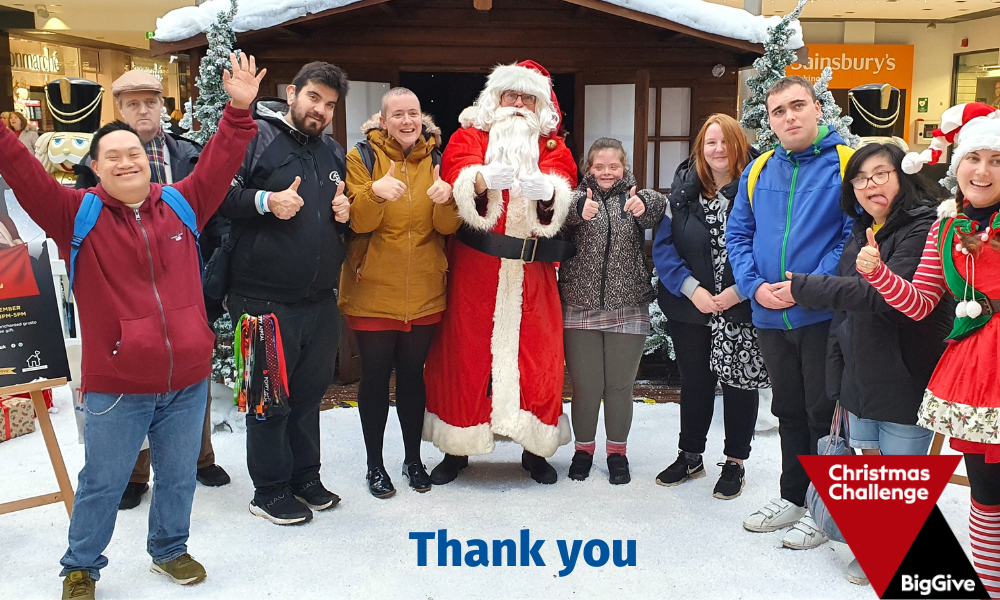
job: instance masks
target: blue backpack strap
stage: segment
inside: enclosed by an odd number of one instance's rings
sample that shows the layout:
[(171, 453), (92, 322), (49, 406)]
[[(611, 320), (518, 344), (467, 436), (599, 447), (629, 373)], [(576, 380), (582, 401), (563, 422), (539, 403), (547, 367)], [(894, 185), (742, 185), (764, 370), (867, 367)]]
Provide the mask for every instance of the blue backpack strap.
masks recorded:
[(69, 288), (72, 292), (75, 273), (75, 261), (79, 250), (85, 238), (95, 225), (103, 207), (103, 203), (95, 193), (86, 193), (76, 215), (74, 222), (73, 236), (71, 242), (70, 266), (69, 271)]
[(356, 147), (358, 151), (363, 164), (372, 176), (376, 159), (373, 149), (367, 139), (365, 139), (356, 143)]
[(199, 244), (200, 232), (198, 228), (196, 215), (188, 202), (180, 192), (174, 188), (169, 186), (163, 186), (161, 190), (161, 197), (175, 213), (182, 222), (190, 231), (194, 237), (199, 261), (200, 269), (203, 270), (204, 266)]

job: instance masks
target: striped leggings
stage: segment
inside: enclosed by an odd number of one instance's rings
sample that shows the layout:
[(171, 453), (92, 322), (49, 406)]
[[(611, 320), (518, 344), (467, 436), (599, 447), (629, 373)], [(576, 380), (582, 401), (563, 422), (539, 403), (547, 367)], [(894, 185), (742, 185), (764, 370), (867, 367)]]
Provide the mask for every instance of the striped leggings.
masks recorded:
[(984, 454), (965, 454), (966, 467), (970, 482), (972, 499), (971, 503), (969, 531), (975, 569), (991, 598), (1000, 598), (1000, 463), (986, 463)]

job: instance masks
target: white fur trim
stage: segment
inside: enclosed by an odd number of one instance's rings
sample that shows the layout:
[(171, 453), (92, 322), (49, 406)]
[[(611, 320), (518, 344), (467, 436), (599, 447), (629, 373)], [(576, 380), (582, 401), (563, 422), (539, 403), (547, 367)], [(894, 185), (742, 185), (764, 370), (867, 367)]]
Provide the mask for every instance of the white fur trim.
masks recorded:
[(551, 88), (549, 79), (535, 70), (513, 64), (509, 65), (500, 65), (494, 68), (489, 77), (485, 89), (498, 95), (505, 91), (511, 90), (531, 94), (548, 101), (551, 94)]
[(462, 128), (468, 128), (474, 126), (476, 120), (480, 111), (477, 106), (470, 106), (464, 109), (463, 109), (459, 116), (459, 122)]
[(923, 165), (931, 160), (930, 150), (928, 149), (921, 153), (910, 152), (905, 155), (902, 161), (902, 168), (905, 173), (910, 174), (914, 174), (920, 171)]
[(470, 165), (461, 171), (455, 181), (453, 188), (453, 193), (458, 209), (459, 215), (465, 223), (474, 229), (482, 231), (489, 231), (495, 226), (504, 210), (502, 192), (497, 190), (487, 190), (487, 211), (485, 216), (481, 216), (476, 207), (475, 180), (483, 165)]
[(538, 221), (537, 210), (527, 210), (527, 220), (530, 232), (534, 236), (547, 238), (554, 237), (560, 230), (572, 205), (572, 191), (568, 181), (562, 176), (551, 174), (544, 174), (554, 188), (554, 195), (553, 214), (550, 224), (544, 225)]
[(951, 198), (942, 202), (937, 209), (938, 219), (940, 220), (948, 218), (953, 218), (957, 216), (957, 202), (955, 198)]
[[(982, 150), (991, 150), (1000, 152), (1000, 133), (994, 134), (983, 132), (983, 134), (966, 137), (962, 137), (954, 150), (950, 167), (950, 173), (957, 173), (957, 168), (962, 159), (967, 153)], [(1000, 130), (1000, 121), (992, 120), (989, 121), (997, 124)], [(980, 131), (986, 128), (980, 127)], [(964, 127), (962, 132), (965, 133)]]
[(488, 423), (481, 424), (469, 427), (458, 427), (447, 423), (429, 411), (425, 413), (422, 436), (424, 440), (431, 442), (444, 453), (460, 456), (467, 456), (489, 454), (494, 451), (494, 435)]

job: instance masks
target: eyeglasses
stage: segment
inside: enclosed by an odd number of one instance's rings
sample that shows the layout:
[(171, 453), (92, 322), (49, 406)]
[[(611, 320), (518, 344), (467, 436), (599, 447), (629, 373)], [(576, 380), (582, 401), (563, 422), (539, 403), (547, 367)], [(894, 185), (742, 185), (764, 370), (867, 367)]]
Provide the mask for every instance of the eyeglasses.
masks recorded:
[(880, 171), (875, 173), (871, 176), (866, 178), (860, 176), (853, 179), (850, 182), (854, 189), (859, 190), (865, 189), (869, 184), (869, 182), (873, 182), (877, 185), (885, 184), (889, 179), (889, 174), (895, 171), (895, 169)]
[(513, 105), (519, 97), (523, 104), (527, 106), (535, 104), (537, 99), (535, 95), (521, 93), (514, 91), (506, 91), (502, 93), (501, 97), (504, 102)]

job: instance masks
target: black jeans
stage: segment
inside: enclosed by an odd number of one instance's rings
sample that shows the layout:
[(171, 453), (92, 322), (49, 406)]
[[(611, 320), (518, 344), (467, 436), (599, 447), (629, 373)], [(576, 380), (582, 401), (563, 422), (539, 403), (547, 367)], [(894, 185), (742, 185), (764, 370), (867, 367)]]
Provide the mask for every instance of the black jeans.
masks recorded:
[(272, 408), (271, 415), (265, 420), (257, 420), (253, 414), (247, 414), (247, 466), (257, 493), (263, 495), (283, 490), (287, 487), (306, 483), (319, 478), (320, 462), (320, 441), (319, 408), (324, 394), (334, 379), (335, 361), (341, 330), (341, 317), (335, 297), (316, 302), (287, 304), (229, 295), (227, 302), (234, 325), (242, 314), (260, 315), (274, 312), (278, 320), (288, 376), (289, 400), (287, 405)]
[(772, 383), (773, 398), (771, 412), (779, 421), (779, 432), (782, 456), (782, 472), (780, 480), (781, 498), (803, 507), (809, 479), (799, 460), (798, 455), (817, 455), (817, 441), (829, 433), (836, 402), (825, 393), (826, 359), (830, 320), (791, 330), (758, 329), (758, 341), (763, 359)]
[[(715, 393), (718, 376), (710, 368), (711, 344), (711, 327), (707, 325), (685, 323), (669, 319), (668, 328), (674, 347), (681, 378), (680, 435), (678, 449), (688, 452), (702, 454), (705, 450), (707, 436), (714, 413)], [(750, 454), (759, 401), (758, 390), (745, 390), (722, 384), (723, 396), (725, 439), (724, 451), (727, 457), (745, 460)]]
[(426, 399), (423, 374), (425, 362), (437, 325), (412, 326), (411, 331), (354, 331), (359, 349), (362, 375), (358, 391), (358, 406), (366, 448), (368, 469), (383, 467), (383, 444), (389, 409), (389, 384), (394, 365), (396, 373), (396, 407), (404, 444), (404, 463), (420, 462), (420, 446)]

